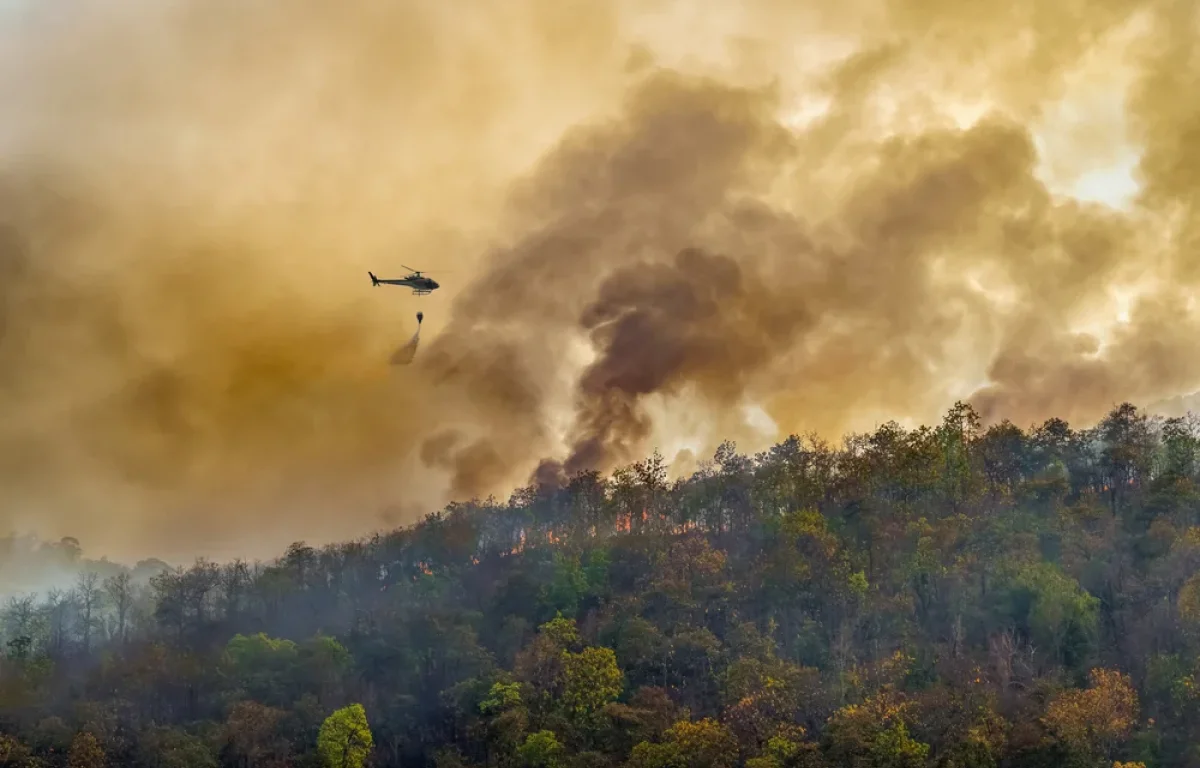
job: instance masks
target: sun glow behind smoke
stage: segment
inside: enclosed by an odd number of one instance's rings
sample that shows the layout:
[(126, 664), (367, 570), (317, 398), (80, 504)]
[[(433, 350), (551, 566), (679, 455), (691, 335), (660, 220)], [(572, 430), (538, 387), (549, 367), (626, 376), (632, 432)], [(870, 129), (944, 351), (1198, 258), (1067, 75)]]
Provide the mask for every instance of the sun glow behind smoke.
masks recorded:
[[(1129, 214), (1141, 189), (1134, 175), (1141, 154), (1127, 137), (1123, 99), (1132, 82), (1128, 71), (1118, 69), (1115, 78), (1110, 63), (1144, 28), (1143, 20), (1135, 18), (1067, 75), (1063, 98), (1045, 107), (1043, 117), (1030, 128), (1038, 154), (1037, 176), (1060, 200), (1106, 206)], [(986, 365), (996, 348), (979, 346), (989, 335), (966, 311), (962, 328), (947, 340), (946, 364), (937, 371), (949, 397), (965, 399), (990, 383)], [(1115, 330), (1129, 322), (1131, 310), (1138, 298), (1158, 288), (1154, 274), (1132, 274), (1128, 282), (1108, 288), (1108, 300), (1075, 318), (1072, 331), (1096, 339), (1095, 356), (1102, 355)], [(691, 458), (712, 442), (712, 431), (701, 426), (696, 415), (689, 420), (670, 415), (674, 412), (697, 414), (705, 412), (688, 406), (686, 397), (658, 399), (651, 408), (656, 426), (655, 434), (668, 457), (684, 451), (681, 466), (693, 466)], [(1016, 293), (1003, 274), (982, 267), (965, 273), (939, 272), (935, 260), (931, 280), (963, 286), (986, 302), (988, 317), (1015, 309)], [(802, 85), (795, 85), (792, 98), (780, 113), (780, 122), (799, 134), (829, 116), (833, 102), (818, 91), (804, 93)], [(752, 401), (729, 412), (740, 414), (748, 449), (759, 449), (785, 436), (762, 403)], [(931, 125), (912, 122), (912, 99), (921, 97), (918, 91), (896, 90), (879, 98), (878, 113), (884, 122), (896, 119), (891, 128), (893, 135), (918, 134)], [(929, 122), (946, 121), (965, 131), (998, 108), (994, 103), (975, 101), (940, 101), (925, 114)], [(804, 58), (817, 72), (854, 49), (854, 40), (823, 37), (804, 49)], [(885, 412), (865, 409), (853, 427), (867, 430), (894, 416)], [(783, 210), (798, 214), (786, 188), (772, 201)], [(911, 426), (921, 422), (922, 416), (904, 416), (896, 420)], [(1078, 151), (1086, 143), (1087, 153)]]

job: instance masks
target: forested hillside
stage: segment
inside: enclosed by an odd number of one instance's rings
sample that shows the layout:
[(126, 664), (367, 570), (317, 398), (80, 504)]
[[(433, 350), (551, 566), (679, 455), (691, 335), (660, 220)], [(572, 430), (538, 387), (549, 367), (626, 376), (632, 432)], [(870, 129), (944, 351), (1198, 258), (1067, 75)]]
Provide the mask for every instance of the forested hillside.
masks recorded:
[(191, 569), (165, 572), (140, 589), (127, 575), (82, 575), (73, 591), (11, 601), (3, 615), (4, 647), (0, 679), (0, 766), (348, 766), (713, 767), (984, 768), (990, 766), (1200, 766), (1200, 508), (1197, 431), (1190, 420), (1155, 420), (1126, 404), (1088, 431), (1054, 420), (1025, 432), (1008, 423), (982, 430), (969, 406), (956, 406), (938, 426), (905, 431), (892, 423), (837, 447), (795, 437), (752, 457), (727, 444), (691, 478), (671, 483), (659, 455), (605, 477), (583, 473), (564, 488), (526, 488), (508, 499), (452, 506), (411, 528), (319, 550), (298, 542), (271, 564), (197, 562)]

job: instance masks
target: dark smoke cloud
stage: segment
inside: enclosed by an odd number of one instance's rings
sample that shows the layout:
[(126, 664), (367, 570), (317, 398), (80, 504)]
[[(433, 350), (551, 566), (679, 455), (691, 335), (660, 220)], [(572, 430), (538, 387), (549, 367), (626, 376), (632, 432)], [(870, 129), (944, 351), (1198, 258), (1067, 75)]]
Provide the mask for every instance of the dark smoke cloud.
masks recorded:
[(575, 429), (576, 439), (563, 468), (567, 476), (587, 469), (635, 459), (631, 454), (611, 451), (639, 446), (650, 434), (651, 423), (638, 407), (638, 398), (655, 393), (674, 394), (683, 384), (693, 384), (714, 410), (741, 397), (752, 375), (762, 369), (779, 349), (785, 349), (798, 329), (811, 320), (799, 297), (790, 297), (789, 306), (774, 306), (769, 290), (746, 277), (735, 259), (686, 248), (669, 264), (634, 265), (614, 271), (599, 287), (597, 300), (584, 311), (580, 323), (599, 352), (599, 358), (584, 371), (579, 384), (579, 410)]
[[(1200, 60), (1194, 52), (1195, 9), (1151, 0), (995, 4), (870, 0), (787, 9), (757, 1), (695, 17), (682, 2), (367, 3), (183, 1), (121, 5), (60, 0), (19, 5), (0, 20), (0, 479), (7, 490), (0, 522), (129, 556), (265, 551), (293, 539), (340, 539), (379, 523), (396, 524), (449, 498), (503, 492), (515, 482), (627, 461), (673, 438), (664, 408), (703, 426), (698, 455), (722, 438), (766, 440), (741, 417), (741, 405), (762, 405), (781, 430), (836, 434), (889, 418), (932, 419), (956, 398), (969, 397), (987, 418), (1095, 420), (1119, 400), (1183, 402), (1200, 384), (1196, 353), (1197, 205)], [(1139, 197), (1122, 209), (1072, 199), (1061, 191), (1124, 137), (1141, 149)], [(431, 297), (368, 285), (367, 269), (383, 276), (403, 264), (455, 274)], [(1061, 121), (1063, 98), (1102, 101), (1127, 86), (1129, 100), (1113, 117)], [(403, 367), (388, 362), (415, 308), (432, 321), (420, 354)], [(1127, 317), (1112, 330), (1113, 292), (1125, 292)]]

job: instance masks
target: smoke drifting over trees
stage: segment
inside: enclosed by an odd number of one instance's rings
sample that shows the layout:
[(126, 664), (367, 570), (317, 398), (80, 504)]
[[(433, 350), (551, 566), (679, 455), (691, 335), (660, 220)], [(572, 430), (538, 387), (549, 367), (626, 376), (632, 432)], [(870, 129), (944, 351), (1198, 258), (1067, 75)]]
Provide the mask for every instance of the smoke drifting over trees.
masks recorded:
[[(1195, 7), (1151, 0), (991, 5), (869, 0), (785, 12), (770, 2), (738, 3), (698, 20), (683, 3), (457, 2), (173, 2), (112, 5), (65, 1), (6, 5), (0, 24), (0, 476), (7, 495), (0, 522), (138, 557), (177, 545), (215, 551), (304, 535), (320, 540), (415, 515), (447, 498), (490, 494), (532, 476), (610, 468), (659, 444), (764, 439), (738, 415), (741, 404), (763, 407), (780, 430), (836, 435), (894, 418), (927, 419), (962, 397), (986, 420), (1095, 422), (1119, 401), (1153, 404), (1200, 390), (1196, 306), (1197, 189)], [(403, 261), (424, 269), (453, 269), (460, 284), (419, 300), (432, 326), (411, 366), (386, 364), (415, 299), (367, 290), (365, 272)], [(1071, 197), (1080, 178), (1130, 157), (1139, 191), (1121, 208)], [(676, 413), (687, 413), (698, 436), (671, 434)]]

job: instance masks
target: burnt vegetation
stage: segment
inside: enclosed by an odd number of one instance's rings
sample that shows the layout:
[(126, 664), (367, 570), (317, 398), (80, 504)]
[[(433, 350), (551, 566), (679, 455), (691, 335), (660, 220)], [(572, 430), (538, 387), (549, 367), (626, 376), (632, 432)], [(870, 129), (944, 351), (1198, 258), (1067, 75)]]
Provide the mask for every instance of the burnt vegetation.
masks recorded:
[[(85, 562), (72, 589), (9, 598), (3, 614), (4, 652), (0, 664), (0, 766), (513, 766), (977, 768), (1007, 766), (1190, 766), (1200, 761), (1200, 498), (1199, 433), (1190, 419), (1157, 419), (1123, 404), (1093, 429), (1077, 430), (1057, 419), (1025, 431), (1007, 422), (984, 429), (970, 406), (958, 405), (936, 426), (907, 430), (893, 423), (835, 446), (796, 436), (751, 457), (727, 443), (691, 477), (672, 481), (659, 455), (603, 476), (595, 472), (520, 490), (508, 500), (455, 504), (411, 527), (321, 549), (297, 542), (273, 563), (198, 563), (148, 577)], [(66, 540), (45, 555), (82, 562)]]

